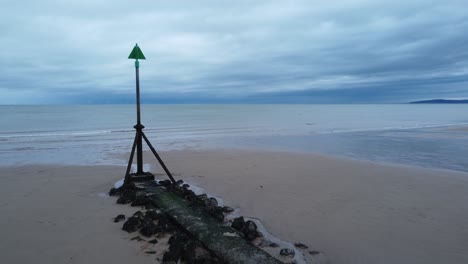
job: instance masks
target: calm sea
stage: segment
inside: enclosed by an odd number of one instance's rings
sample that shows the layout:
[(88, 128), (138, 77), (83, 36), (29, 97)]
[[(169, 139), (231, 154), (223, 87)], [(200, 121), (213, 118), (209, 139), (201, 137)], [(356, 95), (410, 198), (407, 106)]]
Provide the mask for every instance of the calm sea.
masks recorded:
[[(468, 128), (468, 105), (414, 105), (397, 104), (393, 105), (142, 105), (142, 121), (147, 135), (157, 148), (162, 150), (192, 148), (252, 148), (322, 153), (361, 159), (464, 171), (468, 171)], [(129, 152), (134, 135), (135, 109), (134, 105), (95, 105), (91, 106), (0, 106), (0, 165), (17, 165), (37, 163), (93, 164), (123, 164), (116, 154)]]

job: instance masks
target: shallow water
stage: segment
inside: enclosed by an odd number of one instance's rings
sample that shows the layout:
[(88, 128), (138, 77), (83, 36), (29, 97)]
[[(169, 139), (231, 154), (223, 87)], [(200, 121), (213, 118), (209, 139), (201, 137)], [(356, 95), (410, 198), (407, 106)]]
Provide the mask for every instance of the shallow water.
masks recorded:
[[(363, 159), (454, 170), (468, 171), (468, 164), (464, 157), (468, 151), (468, 132), (446, 129), (451, 126), (463, 126), (468, 124), (468, 105), (394, 105), (142, 105), (142, 118), (146, 134), (159, 150), (191, 148), (227, 148), (231, 147), (290, 150), (321, 153)], [(37, 163), (95, 164), (123, 164), (115, 153), (125, 153), (130, 150), (134, 134), (135, 107), (131, 105), (93, 105), (89, 106), (0, 106), (0, 165), (15, 165)]]

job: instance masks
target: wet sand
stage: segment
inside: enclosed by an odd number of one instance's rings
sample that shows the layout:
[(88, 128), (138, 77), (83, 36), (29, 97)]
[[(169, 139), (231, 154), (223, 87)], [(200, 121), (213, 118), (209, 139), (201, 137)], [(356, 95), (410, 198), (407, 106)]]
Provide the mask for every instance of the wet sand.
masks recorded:
[[(281, 152), (214, 150), (196, 151), (185, 150), (164, 152), (161, 155), (175, 176), (204, 188), (206, 192), (222, 197), (227, 205), (240, 208), (240, 214), (260, 219), (269, 231), (282, 239), (307, 244), (311, 249), (323, 251), (333, 263), (468, 263), (468, 178), (468, 173), (387, 165), (308, 154)], [(17, 168), (5, 167), (0, 168), (0, 209), (2, 213), (0, 224), (5, 238), (0, 241), (0, 254), (4, 263), (156, 263), (155, 256), (145, 254), (147, 244), (129, 240), (134, 236), (120, 230), (121, 224), (114, 224), (111, 219), (119, 213), (130, 214), (137, 209), (115, 204), (115, 199), (103, 195), (118, 180), (122, 178), (124, 167), (110, 166), (79, 166), (31, 165)], [(161, 172), (153, 162), (152, 172)], [(152, 161), (152, 157), (148, 155), (145, 160)]]

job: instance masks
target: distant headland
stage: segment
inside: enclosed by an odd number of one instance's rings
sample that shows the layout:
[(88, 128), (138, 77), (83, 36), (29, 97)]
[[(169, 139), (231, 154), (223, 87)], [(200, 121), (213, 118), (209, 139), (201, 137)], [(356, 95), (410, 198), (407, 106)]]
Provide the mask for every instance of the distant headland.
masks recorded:
[(415, 101), (409, 103), (411, 104), (468, 104), (468, 99), (455, 100), (443, 99), (431, 99), (433, 100), (429, 100)]

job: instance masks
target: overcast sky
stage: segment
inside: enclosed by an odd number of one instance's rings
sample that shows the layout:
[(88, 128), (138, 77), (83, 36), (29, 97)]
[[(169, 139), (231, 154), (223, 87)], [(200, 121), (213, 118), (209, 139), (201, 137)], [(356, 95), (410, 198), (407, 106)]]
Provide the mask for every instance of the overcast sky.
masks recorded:
[(164, 103), (239, 103), (395, 103), (434, 98), (468, 98), (468, 1), (395, 0), (391, 1), (364, 0), (316, 1), (198, 1), (111, 1), (105, 0), (49, 1), (45, 0), (23, 1), (3, 1), (0, 13), (0, 104), (87, 103), (135, 103), (134, 62), (126, 59), (137, 41), (148, 60), (141, 62), (140, 75), (143, 102)]

